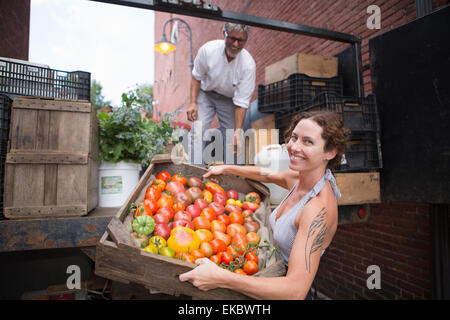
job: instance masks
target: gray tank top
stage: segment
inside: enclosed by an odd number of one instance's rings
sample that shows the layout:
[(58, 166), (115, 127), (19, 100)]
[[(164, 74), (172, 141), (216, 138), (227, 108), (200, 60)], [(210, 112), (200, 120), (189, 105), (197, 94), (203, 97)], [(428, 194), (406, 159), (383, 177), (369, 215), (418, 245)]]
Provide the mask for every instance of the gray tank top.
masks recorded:
[[(335, 196), (336, 200), (342, 196), (337, 186), (336, 181), (330, 170), (328, 168), (324, 175), (308, 193), (296, 204), (287, 212), (277, 219), (276, 220), (277, 211), (281, 205), (292, 192), (295, 189), (296, 185), (293, 187), (280, 204), (270, 215), (270, 223), (273, 233), (274, 245), (280, 249), (280, 255), (284, 261), (287, 267), (291, 250), (298, 230), (295, 225), (295, 220), (298, 214), (309, 200), (317, 195), (321, 191), (324, 186), (326, 181), (329, 181)], [(322, 252), (323, 255), (324, 250)]]

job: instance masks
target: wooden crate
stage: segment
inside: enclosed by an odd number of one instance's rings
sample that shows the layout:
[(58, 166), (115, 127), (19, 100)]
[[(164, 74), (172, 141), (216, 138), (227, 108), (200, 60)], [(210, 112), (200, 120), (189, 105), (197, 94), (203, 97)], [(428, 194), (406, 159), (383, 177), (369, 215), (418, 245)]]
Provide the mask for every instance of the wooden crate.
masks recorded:
[[(144, 199), (146, 187), (154, 181), (156, 173), (163, 171), (174, 173), (180, 173), (187, 177), (193, 176), (200, 177), (205, 173), (207, 169), (187, 164), (173, 164), (168, 155), (160, 155), (154, 157), (152, 162), (140, 180), (130, 197), (111, 221), (96, 248), (96, 256), (95, 273), (99, 276), (124, 283), (138, 283), (149, 289), (154, 289), (166, 294), (191, 296), (195, 299), (248, 299), (249, 297), (237, 292), (226, 289), (215, 289), (204, 292), (187, 282), (180, 282), (177, 276), (194, 268), (197, 265), (147, 252), (137, 247), (130, 236), (132, 216), (129, 212), (129, 207), (134, 202)], [(267, 188), (259, 183), (249, 180), (227, 175), (217, 177), (218, 182), (227, 190), (232, 188), (242, 193), (247, 193), (251, 191), (258, 191), (263, 195), (259, 213), (263, 218), (263, 225), (268, 227), (268, 220), (270, 212), (269, 194)], [(255, 276), (280, 276), (286, 273), (284, 262), (277, 255), (270, 263)], [(266, 230), (270, 241), (273, 240), (267, 228), (260, 228)]]
[(326, 78), (331, 78), (337, 76), (338, 72), (338, 59), (335, 57), (327, 57), (315, 55), (297, 53), (293, 55), (285, 58), (265, 68), (265, 84), (269, 84), (275, 82), (285, 79), (290, 75), (296, 73), (300, 73), (305, 74), (311, 77)]
[(96, 115), (89, 103), (69, 100), (57, 100), (28, 97), (15, 98), (12, 104), (10, 131), (5, 168), (4, 193), (4, 216), (11, 219), (27, 218), (79, 216), (86, 214), (97, 206), (98, 200), (98, 127)]

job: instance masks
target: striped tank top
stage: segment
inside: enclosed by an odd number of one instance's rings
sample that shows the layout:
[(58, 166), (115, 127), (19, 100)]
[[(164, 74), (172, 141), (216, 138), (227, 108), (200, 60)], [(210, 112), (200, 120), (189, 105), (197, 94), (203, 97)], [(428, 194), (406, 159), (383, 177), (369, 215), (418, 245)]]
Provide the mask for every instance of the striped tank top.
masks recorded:
[[(283, 259), (287, 267), (291, 250), (298, 230), (295, 225), (295, 220), (298, 214), (310, 199), (314, 197), (321, 191), (324, 186), (326, 181), (329, 181), (335, 196), (336, 200), (342, 196), (338, 188), (334, 177), (329, 169), (327, 169), (324, 175), (308, 193), (296, 204), (292, 208), (277, 219), (276, 220), (277, 211), (282, 204), (289, 196), (296, 187), (296, 184), (285, 197), (277, 208), (270, 214), (270, 223), (273, 233), (274, 245), (280, 249), (280, 255)], [(324, 250), (322, 252), (323, 255)]]

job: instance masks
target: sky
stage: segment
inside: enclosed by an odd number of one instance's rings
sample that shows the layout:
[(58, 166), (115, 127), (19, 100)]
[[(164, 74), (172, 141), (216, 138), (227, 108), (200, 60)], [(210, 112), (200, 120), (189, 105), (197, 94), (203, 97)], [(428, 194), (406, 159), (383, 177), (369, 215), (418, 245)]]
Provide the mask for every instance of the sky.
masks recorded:
[(121, 95), (139, 84), (154, 84), (154, 11), (109, 4), (85, 0), (31, 0), (29, 62), (47, 65), (51, 68), (64, 71), (86, 71), (91, 73), (91, 78), (99, 82), (103, 88), (102, 93), (106, 100), (110, 100), (113, 106), (120, 105)]

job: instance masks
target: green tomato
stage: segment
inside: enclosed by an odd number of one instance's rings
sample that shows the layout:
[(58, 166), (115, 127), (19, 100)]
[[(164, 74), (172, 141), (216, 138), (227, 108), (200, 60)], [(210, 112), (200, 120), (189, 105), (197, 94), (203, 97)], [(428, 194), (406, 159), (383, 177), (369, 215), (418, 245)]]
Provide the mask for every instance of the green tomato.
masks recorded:
[(133, 221), (132, 226), (133, 230), (138, 233), (145, 235), (149, 235), (153, 232), (155, 225), (154, 219), (150, 216), (137, 216)]
[(175, 252), (172, 248), (168, 247), (164, 247), (160, 249), (160, 255), (162, 255), (170, 258), (174, 258), (175, 256)]

